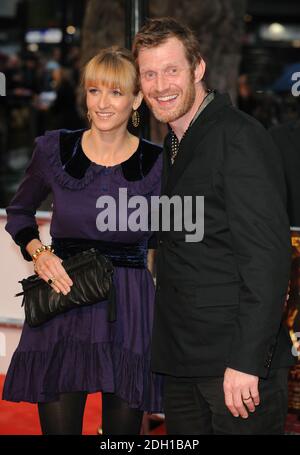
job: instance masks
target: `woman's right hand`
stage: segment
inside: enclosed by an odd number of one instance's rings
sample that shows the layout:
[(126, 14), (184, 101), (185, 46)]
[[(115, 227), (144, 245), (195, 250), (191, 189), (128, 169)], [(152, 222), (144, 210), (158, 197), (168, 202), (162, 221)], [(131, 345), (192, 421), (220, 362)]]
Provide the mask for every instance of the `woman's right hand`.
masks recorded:
[(50, 285), (57, 293), (62, 292), (65, 296), (70, 292), (73, 282), (65, 270), (62, 264), (62, 259), (61, 259), (53, 253), (45, 251), (40, 253), (35, 261), (34, 268), (36, 273), (49, 284), (48, 281), (50, 278), (53, 282)]

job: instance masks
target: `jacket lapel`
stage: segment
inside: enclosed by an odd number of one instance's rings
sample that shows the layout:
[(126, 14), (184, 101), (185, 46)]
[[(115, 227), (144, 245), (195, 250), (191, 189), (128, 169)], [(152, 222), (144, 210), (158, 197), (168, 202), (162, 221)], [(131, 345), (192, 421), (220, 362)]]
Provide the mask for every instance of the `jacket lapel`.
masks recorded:
[(207, 106), (188, 130), (180, 143), (178, 154), (173, 165), (171, 167), (169, 158), (170, 148), (169, 141), (166, 139), (164, 146), (164, 166), (162, 188), (162, 193), (170, 196), (174, 190), (177, 183), (180, 179), (186, 168), (191, 161), (195, 153), (201, 149), (201, 142), (210, 128), (216, 121), (215, 115), (217, 111), (223, 108), (227, 105), (232, 105), (228, 95), (221, 95), (216, 93), (214, 100)]
[(161, 184), (161, 188), (162, 192), (165, 187), (168, 177), (171, 167), (170, 158), (171, 142), (171, 138), (169, 133), (164, 140), (163, 149), (163, 155), (162, 153), (163, 159), (162, 180)]

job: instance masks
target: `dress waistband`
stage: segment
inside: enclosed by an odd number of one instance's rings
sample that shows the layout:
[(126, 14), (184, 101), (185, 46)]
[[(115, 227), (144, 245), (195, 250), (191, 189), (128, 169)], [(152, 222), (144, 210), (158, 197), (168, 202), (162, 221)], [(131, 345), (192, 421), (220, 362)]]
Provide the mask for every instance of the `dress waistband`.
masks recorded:
[(70, 238), (52, 238), (52, 246), (56, 254), (62, 259), (66, 259), (78, 253), (91, 248), (97, 249), (100, 253), (109, 258), (114, 266), (121, 267), (146, 268), (147, 264), (147, 242), (143, 242), (134, 244), (129, 244), (118, 242), (110, 242), (98, 240)]

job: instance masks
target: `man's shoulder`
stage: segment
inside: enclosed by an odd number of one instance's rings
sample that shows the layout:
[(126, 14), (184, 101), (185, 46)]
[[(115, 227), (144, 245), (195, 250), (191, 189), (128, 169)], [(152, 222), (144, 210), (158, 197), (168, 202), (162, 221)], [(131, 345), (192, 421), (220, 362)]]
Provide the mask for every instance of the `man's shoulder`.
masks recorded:
[(212, 125), (211, 132), (211, 141), (218, 141), (219, 144), (221, 139), (224, 147), (227, 151), (227, 156), (229, 156), (229, 150), (234, 150), (237, 146), (240, 151), (238, 155), (242, 156), (241, 151), (243, 149), (243, 155), (254, 154), (253, 149), (259, 154), (262, 148), (266, 151), (273, 150), (274, 146), (274, 142), (270, 134), (267, 130), (258, 120), (234, 106), (232, 105), (228, 105), (218, 112), (218, 116), (215, 118), (216, 122)]
[[(212, 120), (217, 121), (218, 126), (221, 127), (218, 131), (222, 131), (224, 127), (229, 133), (234, 134), (235, 131), (242, 130), (249, 131), (247, 130), (257, 129), (262, 131), (266, 131), (263, 125), (256, 119), (233, 105), (229, 94), (216, 92), (212, 103), (208, 106), (207, 117), (206, 115), (207, 120)], [(199, 124), (201, 120), (201, 114), (200, 117)]]
[(247, 132), (253, 130), (263, 132), (267, 131), (263, 125), (256, 119), (250, 115), (242, 111), (235, 106), (231, 105), (232, 106), (226, 106), (223, 111), (222, 120), (227, 130), (233, 133), (231, 134), (238, 133), (239, 131), (243, 131)]

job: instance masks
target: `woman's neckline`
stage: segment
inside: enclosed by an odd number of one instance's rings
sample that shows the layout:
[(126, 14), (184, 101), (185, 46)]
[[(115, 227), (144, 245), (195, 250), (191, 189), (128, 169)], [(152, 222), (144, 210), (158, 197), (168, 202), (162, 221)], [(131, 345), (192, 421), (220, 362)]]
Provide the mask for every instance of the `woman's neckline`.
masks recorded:
[(141, 139), (138, 138), (138, 142), (137, 146), (133, 152), (127, 159), (115, 164), (111, 165), (106, 165), (98, 163), (97, 163), (89, 158), (85, 152), (82, 143), (83, 137), (85, 132), (89, 131), (88, 129), (84, 129), (82, 132), (81, 136), (79, 136), (78, 141), (76, 145), (80, 148), (85, 157), (93, 166), (102, 168), (111, 169), (121, 166), (126, 163), (134, 157), (139, 150), (141, 145)]

